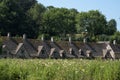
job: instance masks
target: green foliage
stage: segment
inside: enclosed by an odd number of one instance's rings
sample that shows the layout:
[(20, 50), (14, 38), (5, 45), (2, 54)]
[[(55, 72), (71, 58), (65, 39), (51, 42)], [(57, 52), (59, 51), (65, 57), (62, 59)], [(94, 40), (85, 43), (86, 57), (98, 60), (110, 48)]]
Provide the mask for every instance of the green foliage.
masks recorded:
[(32, 59), (27, 60), (15, 59), (1, 59), (0, 62), (0, 80), (120, 80), (119, 73), (120, 75), (120, 61), (112, 61), (106, 60), (108, 61), (96, 60), (81, 60), (77, 59), (69, 60), (50, 60), (52, 59), (44, 60), (39, 60), (35, 59), (31, 60)]
[(76, 11), (72, 9), (70, 10), (69, 10), (65, 8), (51, 8), (47, 10), (43, 15), (43, 27), (41, 31), (43, 31), (44, 34), (50, 34), (50, 36), (59, 36), (64, 37), (67, 35), (65, 34), (70, 34), (75, 33), (75, 24), (76, 22), (75, 21)]
[(35, 26), (36, 26), (35, 21), (34, 21), (27, 15), (27, 11), (32, 7), (35, 5), (36, 1), (37, 0), (1, 0), (0, 3), (0, 31), (2, 35), (4, 35), (8, 33), (9, 32), (11, 32), (14, 36), (17, 35), (21, 35), (25, 33), (28, 34), (28, 37), (32, 37), (36, 35), (35, 30), (35, 29), (38, 30)]
[(98, 35), (98, 40), (101, 41), (110, 41), (111, 37), (112, 36), (104, 35)]
[(117, 27), (116, 29), (117, 24), (115, 20), (113, 19), (111, 19), (107, 24), (106, 30), (106, 34), (111, 35), (112, 35), (117, 31)]
[(105, 16), (97, 10), (93, 10), (86, 12), (82, 12), (78, 14), (76, 18), (77, 24), (76, 23), (77, 32), (79, 33), (87, 31), (89, 35), (89, 37), (91, 37), (102, 34), (105, 32), (106, 24), (107, 24)]
[(120, 33), (118, 30), (117, 32), (113, 33), (115, 34), (111, 36), (111, 41), (116, 40), (117, 43), (120, 43), (120, 35), (119, 37)]
[(52, 6), (45, 7), (45, 6), (37, 2), (37, 0), (0, 0), (0, 34), (3, 36), (7, 34), (9, 32), (14, 36), (18, 35), (19, 36), (23, 35), (24, 33), (27, 34), (27, 37), (32, 38), (39, 38), (42, 34), (46, 35), (47, 40), (48, 39), (52, 36), (53, 36), (57, 39), (61, 39), (66, 40), (68, 33), (69, 35), (80, 34), (85, 34), (84, 36), (76, 37), (74, 35), (74, 40), (82, 40), (82, 38), (88, 38), (90, 42), (91, 41), (96, 41), (100, 39), (95, 36), (106, 34), (104, 35), (113, 35), (117, 30), (116, 25), (116, 21), (113, 19), (107, 22), (105, 17), (102, 13), (97, 10), (91, 10), (87, 12), (79, 12), (75, 9), (59, 8)]

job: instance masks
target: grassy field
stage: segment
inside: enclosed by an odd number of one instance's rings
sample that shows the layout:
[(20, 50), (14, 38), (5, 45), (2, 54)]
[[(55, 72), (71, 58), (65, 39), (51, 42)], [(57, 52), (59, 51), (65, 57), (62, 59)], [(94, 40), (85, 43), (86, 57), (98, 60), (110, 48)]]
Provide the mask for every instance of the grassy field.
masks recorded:
[(54, 60), (48, 59), (44, 60), (34, 59), (28, 59), (24, 60), (20, 59), (0, 59), (0, 80), (120, 80), (120, 61), (107, 61), (99, 60), (101, 61), (95, 60), (82, 60), (78, 59), (66, 60)]

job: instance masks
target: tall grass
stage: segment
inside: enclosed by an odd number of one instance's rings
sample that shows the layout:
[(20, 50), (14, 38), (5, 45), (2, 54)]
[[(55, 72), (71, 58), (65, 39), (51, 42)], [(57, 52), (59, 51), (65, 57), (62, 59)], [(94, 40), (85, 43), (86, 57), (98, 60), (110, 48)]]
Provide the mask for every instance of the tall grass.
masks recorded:
[(120, 80), (120, 61), (109, 61), (87, 60), (81, 60), (77, 59), (69, 60), (54, 60), (49, 59), (45, 60), (31, 59), (21, 60), (23, 59), (0, 59), (0, 80)]

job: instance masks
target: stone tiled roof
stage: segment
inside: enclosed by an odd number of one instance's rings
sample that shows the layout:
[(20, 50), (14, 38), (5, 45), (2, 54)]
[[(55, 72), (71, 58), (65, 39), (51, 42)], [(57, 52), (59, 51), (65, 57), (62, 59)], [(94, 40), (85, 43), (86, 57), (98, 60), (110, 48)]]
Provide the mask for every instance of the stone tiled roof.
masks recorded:
[(75, 45), (85, 53), (87, 49), (88, 50), (91, 50), (91, 48), (87, 46), (89, 45), (85, 44), (87, 43), (75, 42)]
[[(24, 45), (24, 47), (28, 53), (32, 56), (37, 55), (39, 50), (38, 51), (39, 46), (41, 46), (45, 48), (45, 49), (48, 53), (49, 55), (52, 49), (53, 53), (55, 51), (58, 53), (64, 53), (66, 57), (69, 57), (74, 58), (76, 54), (79, 57), (81, 57), (80, 53), (79, 55), (79, 50), (84, 51), (82, 52), (86, 54), (86, 50), (87, 52), (88, 50), (92, 52), (92, 54), (93, 52), (95, 56), (102, 56), (103, 54), (103, 49), (106, 49), (106, 47), (108, 44), (104, 43), (85, 43), (77, 41), (72, 41), (71, 43), (68, 41), (57, 41), (53, 42), (49, 41), (43, 41), (35, 39), (24, 39), (20, 38), (2, 37), (3, 42), (2, 44), (7, 46), (7, 48), (13, 52), (13, 51), (17, 51), (18, 49), (16, 48), (22, 47), (20, 46)], [(111, 46), (112, 50), (116, 53), (120, 53), (120, 44), (109, 44)], [(75, 51), (75, 55), (71, 54), (70, 53), (70, 48)], [(21, 45), (18, 44), (21, 43)]]
[(70, 45), (74, 52), (73, 55), (77, 57), (78, 58), (84, 57), (80, 54), (79, 49), (80, 51), (79, 47), (76, 46), (76, 42), (71, 42)]
[(112, 49), (115, 53), (120, 53), (120, 44), (110, 44), (110, 45)]
[(16, 49), (15, 54), (17, 54), (20, 49), (23, 45), (23, 43), (19, 43), (19, 44)]
[(66, 52), (64, 53), (68, 53), (70, 48), (70, 45), (68, 41), (57, 41), (56, 44), (58, 44), (60, 48), (64, 50)]
[(106, 48), (107, 45), (104, 43), (89, 43), (89, 44), (92, 48), (93, 50), (94, 48), (94, 56), (102, 56), (103, 54), (103, 49), (107, 49)]
[(60, 50), (64, 50), (65, 54), (64, 54), (66, 58), (75, 58), (75, 56), (69, 53), (69, 49), (71, 48), (70, 43), (67, 41), (56, 41), (55, 44), (57, 44), (57, 45)]
[(26, 50), (31, 56), (37, 54), (37, 50), (36, 49), (30, 41), (31, 40), (23, 40), (23, 43)]
[(10, 51), (11, 49), (11, 51), (16, 49), (16, 48), (18, 44), (14, 39), (10, 38), (5, 38), (5, 37), (1, 39), (3, 39), (3, 43), (1, 43), (7, 46), (7, 49), (8, 47)]
[(58, 52), (61, 50), (63, 49), (59, 46), (60, 45), (55, 42), (50, 42), (50, 44), (51, 48), (55, 48)]

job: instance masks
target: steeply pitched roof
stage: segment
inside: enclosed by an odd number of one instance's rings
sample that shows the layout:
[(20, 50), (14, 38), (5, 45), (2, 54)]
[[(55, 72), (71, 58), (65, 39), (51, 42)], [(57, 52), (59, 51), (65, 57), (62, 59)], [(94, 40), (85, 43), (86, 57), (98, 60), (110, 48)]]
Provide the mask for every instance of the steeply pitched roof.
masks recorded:
[(68, 53), (69, 51), (70, 45), (68, 41), (57, 41), (56, 44), (58, 44), (61, 49), (65, 51), (65, 53)]
[(15, 54), (17, 54), (19, 50), (20, 50), (23, 45), (23, 43), (19, 43), (19, 44), (16, 49)]
[(94, 48), (94, 56), (103, 56), (103, 50), (104, 48), (105, 50), (107, 45), (104, 43), (89, 43), (89, 47), (90, 45), (93, 51)]
[(120, 45), (118, 44), (109, 44), (114, 52), (116, 53), (120, 53)]
[(55, 49), (56, 48), (51, 48), (50, 56), (52, 56), (53, 52), (54, 54)]
[(75, 45), (85, 53), (87, 50), (91, 50), (91, 49), (86, 43), (82, 43), (77, 41), (76, 40)]
[(23, 39), (23, 43), (25, 48), (31, 57), (32, 56), (33, 56), (37, 54), (37, 50), (36, 49), (33, 45), (29, 40), (25, 39), (24, 41)]
[(38, 54), (37, 52), (38, 56), (41, 52), (43, 48), (43, 46), (38, 46)]
[(2, 45), (6, 45), (8, 49), (12, 52), (13, 50), (14, 52), (16, 48), (18, 43), (13, 39), (11, 38), (6, 38), (8, 37), (4, 38)]
[(79, 53), (79, 47), (77, 47), (75, 42), (71, 42), (70, 45), (73, 51), (75, 52), (72, 54), (78, 58), (84, 57)]
[(55, 48), (58, 52), (61, 50), (63, 49), (59, 46), (60, 45), (55, 42), (50, 42), (50, 44), (51, 48)]
[(38, 41), (35, 39), (28, 39), (18, 38), (14, 38), (14, 40), (18, 43), (23, 43), (26, 50), (29, 54), (29, 55), (33, 56), (37, 55), (37, 50), (36, 46), (33, 46), (37, 44), (33, 43), (31, 43), (35, 41), (36, 42)]

